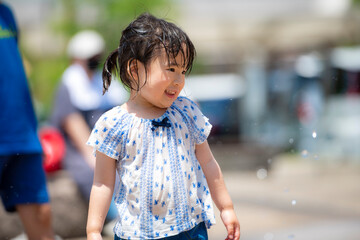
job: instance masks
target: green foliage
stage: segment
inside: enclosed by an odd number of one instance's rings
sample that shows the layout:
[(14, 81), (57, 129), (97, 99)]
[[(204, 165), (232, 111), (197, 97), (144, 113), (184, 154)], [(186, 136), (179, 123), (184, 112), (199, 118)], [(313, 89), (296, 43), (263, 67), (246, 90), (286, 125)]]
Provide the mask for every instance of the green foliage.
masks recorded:
[(55, 57), (51, 58), (46, 58), (33, 60), (29, 58), (29, 62), (35, 63), (31, 65), (31, 71), (29, 77), (29, 81), (32, 93), (34, 98), (35, 104), (40, 105), (36, 107), (38, 110), (38, 116), (42, 119), (46, 117), (50, 111), (52, 104), (55, 90), (60, 80), (61, 75), (66, 68), (69, 61), (64, 57)]
[(360, 0), (352, 0), (354, 6), (355, 5), (360, 6)]
[(53, 31), (54, 30), (62, 34), (66, 36), (66, 37), (70, 37), (74, 34), (79, 30), (79, 26), (76, 22), (76, 13), (77, 5), (76, 3), (80, 1), (66, 0), (61, 0), (62, 10), (61, 18), (57, 21), (52, 24)]
[[(60, 11), (60, 16), (55, 14), (53, 19), (48, 23), (50, 27), (56, 35), (63, 36), (66, 42), (78, 31), (84, 29), (93, 29), (98, 31), (104, 37), (108, 51), (117, 47), (121, 34), (122, 29), (130, 23), (135, 17), (144, 12), (149, 12), (159, 17), (171, 19), (176, 10), (172, 1), (162, 0), (104, 0), (100, 1), (96, 0), (62, 0), (56, 3), (61, 6), (56, 6)], [(31, 71), (29, 77), (30, 84), (37, 109), (41, 109), (39, 115), (42, 118), (50, 112), (54, 95), (54, 92), (63, 72), (69, 64), (65, 51), (59, 56), (45, 56), (41, 58), (32, 56), (26, 53), (27, 60), (31, 63)], [(96, 15), (93, 11), (88, 13), (86, 9), (95, 9)], [(86, 16), (85, 20), (79, 16)], [(92, 20), (87, 22), (86, 19)]]
[[(174, 5), (172, 1), (164, 0), (104, 0), (100, 1), (96, 0), (61, 0), (62, 8), (62, 15), (61, 19), (53, 24), (54, 30), (60, 32), (68, 38), (69, 38), (81, 29), (90, 28), (98, 31), (104, 37), (109, 49), (115, 48), (117, 45), (120, 38), (121, 32), (135, 17), (144, 12), (149, 12), (159, 17), (166, 18), (171, 18), (174, 11)], [(97, 10), (97, 16), (94, 16), (90, 24), (85, 22), (78, 18), (79, 13), (85, 9), (86, 6)], [(88, 13), (82, 13), (83, 15)]]
[(120, 39), (122, 29), (123, 29), (133, 20), (139, 15), (144, 12), (149, 12), (159, 17), (164, 18), (171, 18), (171, 11), (175, 10), (171, 8), (171, 1), (165, 0), (120, 0), (122, 1), (114, 0), (103, 0), (100, 5), (97, 0), (92, 1), (99, 4), (99, 9), (101, 9), (101, 16), (98, 20), (96, 28), (104, 37), (107, 43), (108, 49), (113, 49), (117, 47)]

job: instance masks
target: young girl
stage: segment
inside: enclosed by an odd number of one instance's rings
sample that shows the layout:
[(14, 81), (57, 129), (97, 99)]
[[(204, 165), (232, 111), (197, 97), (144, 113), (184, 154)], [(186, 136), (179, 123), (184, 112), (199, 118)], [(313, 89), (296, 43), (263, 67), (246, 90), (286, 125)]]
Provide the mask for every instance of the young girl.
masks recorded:
[(194, 46), (186, 34), (174, 24), (147, 14), (142, 14), (123, 31), (119, 46), (106, 60), (103, 72), (104, 93), (110, 85), (112, 70), (117, 70), (124, 85), (130, 89), (130, 98), (126, 103), (103, 114), (95, 125), (88, 142), (96, 151), (96, 163), (94, 181), (91, 193), (87, 229), (88, 239), (100, 239), (103, 223), (113, 194), (116, 171), (120, 179), (114, 200), (120, 216), (114, 228), (115, 240), (120, 239), (207, 239), (207, 229), (215, 223), (212, 199), (220, 211), (221, 218), (228, 232), (227, 239), (240, 239), (240, 226), (233, 208), (233, 204), (226, 189), (220, 168), (213, 156), (206, 140), (210, 132), (211, 126), (196, 104), (187, 98), (179, 96), (185, 82), (185, 74), (191, 70), (195, 54)]

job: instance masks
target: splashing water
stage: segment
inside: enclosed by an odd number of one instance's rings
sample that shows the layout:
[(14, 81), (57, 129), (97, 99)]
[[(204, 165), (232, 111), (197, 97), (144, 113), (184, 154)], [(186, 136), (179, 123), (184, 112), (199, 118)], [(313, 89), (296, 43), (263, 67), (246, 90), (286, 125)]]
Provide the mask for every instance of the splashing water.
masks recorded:
[(307, 150), (303, 150), (301, 153), (302, 157), (306, 158), (308, 155), (308, 151)]
[(297, 201), (296, 200), (292, 200), (291, 203), (294, 207), (297, 203)]
[(258, 169), (256, 174), (258, 179), (262, 180), (266, 178), (267, 176), (267, 170), (263, 168), (259, 168), (261, 169)]
[(317, 137), (317, 133), (314, 131), (313, 130), (312, 137), (315, 139)]

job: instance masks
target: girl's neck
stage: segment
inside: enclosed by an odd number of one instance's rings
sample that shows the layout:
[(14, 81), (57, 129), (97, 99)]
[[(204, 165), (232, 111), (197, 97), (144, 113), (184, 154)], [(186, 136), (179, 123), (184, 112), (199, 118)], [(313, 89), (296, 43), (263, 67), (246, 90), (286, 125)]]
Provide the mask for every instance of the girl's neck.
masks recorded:
[(122, 108), (126, 110), (129, 113), (133, 114), (139, 118), (152, 119), (161, 117), (166, 111), (168, 109), (164, 108), (160, 108), (156, 106), (148, 104), (143, 104), (139, 103), (138, 99), (131, 97), (130, 98), (126, 103), (122, 105)]

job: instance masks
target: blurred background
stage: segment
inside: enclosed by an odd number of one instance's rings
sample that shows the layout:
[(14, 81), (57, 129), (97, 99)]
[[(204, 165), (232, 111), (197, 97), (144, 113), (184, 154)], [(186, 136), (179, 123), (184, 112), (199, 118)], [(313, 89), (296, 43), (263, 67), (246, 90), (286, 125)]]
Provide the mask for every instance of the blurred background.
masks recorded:
[[(214, 126), (209, 141), (216, 157), (223, 170), (242, 225), (242, 239), (308, 239), (360, 239), (360, 146), (360, 0), (196, 0), (99, 0), (14, 0), (6, 1), (15, 13), (20, 30), (20, 43), (37, 113), (41, 126), (46, 125), (51, 111), (54, 92), (69, 61), (66, 52), (67, 43), (76, 32), (86, 29), (96, 30), (104, 37), (106, 44), (105, 55), (117, 47), (122, 29), (139, 14), (146, 11), (176, 23), (191, 37), (197, 50), (197, 58), (192, 72), (187, 79), (183, 94), (197, 101)], [(49, 177), (50, 192), (54, 201), (55, 229), (64, 238), (80, 238), (84, 236), (86, 207), (76, 202), (77, 193), (65, 176), (52, 173)], [(13, 230), (4, 232), (2, 239), (8, 239), (22, 232), (15, 216), (7, 216), (9, 220), (1, 221), (2, 229), (11, 225)], [(225, 233), (220, 220), (217, 216), (218, 225), (210, 231), (210, 239), (224, 239)], [(68, 209), (74, 205), (78, 216), (61, 215), (61, 207)], [(65, 224), (72, 219), (71, 227)]]

